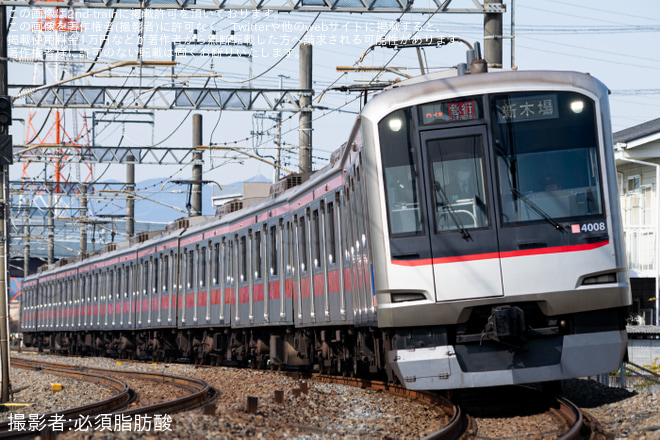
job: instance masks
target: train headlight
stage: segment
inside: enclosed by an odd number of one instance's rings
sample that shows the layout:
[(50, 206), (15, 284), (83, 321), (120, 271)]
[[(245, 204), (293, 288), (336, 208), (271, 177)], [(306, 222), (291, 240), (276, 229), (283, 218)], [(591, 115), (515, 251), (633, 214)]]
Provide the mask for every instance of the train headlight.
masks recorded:
[(583, 280), (582, 285), (606, 284), (612, 283), (616, 283), (617, 280), (616, 273), (609, 273), (607, 274), (603, 274), (595, 276), (588, 277)]
[(570, 106), (571, 110), (575, 113), (578, 114), (582, 112), (584, 108), (584, 102), (581, 100), (571, 101)]
[(397, 117), (395, 117), (388, 120), (388, 128), (394, 132), (399, 132), (402, 127), (403, 123), (401, 119)]
[(396, 293), (391, 293), (391, 299), (392, 303), (397, 303), (413, 301), (418, 301), (426, 299), (425, 295), (423, 293), (407, 292), (398, 292)]

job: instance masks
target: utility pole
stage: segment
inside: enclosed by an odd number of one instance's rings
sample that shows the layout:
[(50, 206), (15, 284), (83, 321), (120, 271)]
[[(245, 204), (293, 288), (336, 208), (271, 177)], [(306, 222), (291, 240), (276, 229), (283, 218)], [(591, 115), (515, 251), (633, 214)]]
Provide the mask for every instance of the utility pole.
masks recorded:
[(48, 265), (54, 264), (54, 243), (55, 239), (54, 226), (54, 196), (53, 194), (54, 188), (50, 187), (48, 195), (48, 217), (47, 228), (48, 250)]
[(80, 198), (81, 196), (80, 204), (80, 237), (79, 254), (82, 255), (87, 252), (87, 193), (86, 195), (87, 189), (86, 184), (82, 184), (80, 190)]
[(134, 204), (135, 198), (134, 194), (135, 190), (135, 157), (131, 155), (127, 155), (126, 180), (126, 191), (127, 195), (126, 204), (126, 215), (125, 230), (128, 240), (134, 236)]
[[(0, 376), (1, 383), (0, 390), (0, 401), (5, 403), (9, 401), (9, 330), (8, 287), (7, 283), (9, 272), (7, 245), (9, 242), (7, 217), (9, 212), (7, 192), (8, 178), (8, 165), (11, 161), (11, 137), (9, 137), (10, 152), (8, 160), (2, 160), (0, 164), (0, 255), (1, 262), (0, 267)], [(7, 52), (7, 21), (6, 6), (0, 5), (0, 95), (6, 95), (8, 91)], [(0, 127), (0, 137), (8, 135), (8, 126), (3, 123)]]
[[(276, 158), (275, 162), (278, 166), (274, 168), (274, 178), (273, 183), (277, 183), (280, 179), (280, 170), (279, 166), (281, 166), (282, 140), (281, 131), (282, 117), (282, 113), (281, 111), (276, 114), (275, 118), (276, 126), (276, 134), (275, 143), (277, 147), (276, 154)], [(279, 77), (279, 85), (280, 91), (283, 87), (283, 79), (288, 77), (284, 75), (280, 74)]]
[(27, 216), (23, 228), (24, 243), (23, 256), (24, 259), (23, 264), (23, 279), (29, 275), (29, 263), (30, 243), (29, 239), (30, 235), (30, 229), (28, 223)]
[[(503, 14), (501, 11), (504, 7), (501, 0), (485, 0), (485, 5), (486, 11), (484, 14), (484, 57), (489, 68), (502, 68), (502, 52), (503, 40), (502, 36), (503, 28)], [(499, 12), (489, 12), (497, 10)]]
[(194, 114), (192, 119), (193, 123), (192, 143), (193, 155), (192, 180), (191, 193), (191, 216), (202, 216), (202, 163), (202, 151), (197, 150), (197, 147), (203, 145), (202, 137), (203, 133), (202, 116), (201, 114)]
[[(299, 169), (300, 173), (308, 173), (312, 171), (312, 117), (311, 112), (312, 92), (308, 93), (303, 93), (300, 99), (301, 112), (299, 122)], [(312, 90), (312, 45), (303, 43), (300, 47), (300, 89)]]
[[(276, 123), (276, 132), (275, 143), (277, 147), (276, 154), (276, 158), (275, 163), (281, 167), (281, 157), (282, 141), (281, 132), (282, 116), (282, 112), (278, 112), (274, 119)], [(280, 178), (280, 167), (274, 167), (274, 179), (273, 183), (279, 182)]]

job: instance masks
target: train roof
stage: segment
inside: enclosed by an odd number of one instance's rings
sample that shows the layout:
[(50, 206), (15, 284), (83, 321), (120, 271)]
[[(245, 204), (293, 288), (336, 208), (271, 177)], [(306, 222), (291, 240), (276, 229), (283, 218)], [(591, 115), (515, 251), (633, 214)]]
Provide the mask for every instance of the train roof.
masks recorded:
[(429, 74), (396, 83), (372, 99), (365, 107), (362, 112), (363, 117), (376, 122), (395, 110), (431, 101), (449, 99), (453, 97), (475, 95), (490, 93), (502, 93), (519, 90), (537, 91), (576, 89), (590, 92), (600, 99), (610, 92), (602, 82), (587, 73), (583, 73), (571, 71), (560, 71), (540, 70), (538, 71), (500, 71), (485, 73), (462, 75), (449, 75), (445, 72)]

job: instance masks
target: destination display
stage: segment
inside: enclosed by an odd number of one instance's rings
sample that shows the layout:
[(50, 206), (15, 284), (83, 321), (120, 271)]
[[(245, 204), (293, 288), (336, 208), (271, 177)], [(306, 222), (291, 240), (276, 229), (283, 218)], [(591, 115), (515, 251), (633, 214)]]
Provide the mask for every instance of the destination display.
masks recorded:
[(421, 107), (421, 113), (422, 124), (425, 125), (446, 122), (450, 122), (465, 121), (479, 119), (481, 114), (480, 107), (480, 101), (475, 99), (454, 101), (446, 101), (429, 104)]
[(503, 123), (518, 122), (556, 118), (558, 117), (557, 96), (554, 94), (545, 94), (531, 97), (527, 96), (517, 98), (514, 96), (508, 96), (505, 98), (496, 100), (496, 110), (498, 122)]

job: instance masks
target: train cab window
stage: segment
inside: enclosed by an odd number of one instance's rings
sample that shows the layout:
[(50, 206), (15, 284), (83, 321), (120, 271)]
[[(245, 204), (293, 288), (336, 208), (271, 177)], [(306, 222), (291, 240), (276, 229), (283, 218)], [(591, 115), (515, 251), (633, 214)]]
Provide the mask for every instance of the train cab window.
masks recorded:
[(477, 135), (446, 138), (427, 141), (427, 148), (430, 165), (430, 173), (434, 188), (435, 224), (436, 232), (449, 231), (455, 231), (464, 228), (482, 228), (488, 226), (488, 211), (486, 203), (484, 183), (484, 165), (482, 137)]
[(262, 236), (260, 231), (256, 231), (254, 235), (254, 261), (255, 267), (254, 278), (258, 280), (262, 279)]
[(423, 233), (423, 226), (420, 202), (420, 184), (417, 160), (417, 152), (412, 139), (415, 131), (410, 128), (411, 114), (410, 109), (404, 109), (392, 113), (379, 123), (379, 135), (386, 193), (386, 199), (390, 233), (391, 236), (419, 235)]
[(200, 278), (199, 283), (200, 287), (205, 287), (206, 285), (207, 269), (206, 264), (207, 266), (207, 247), (202, 247), (200, 251), (199, 258), (200, 263), (199, 266), (199, 274)]
[(278, 276), (278, 257), (277, 259), (278, 251), (277, 226), (270, 226), (270, 235), (269, 258), (269, 268), (271, 276)]
[(535, 93), (496, 95), (491, 97), (492, 126), (494, 138), (502, 221), (504, 225), (571, 219), (603, 215), (602, 193), (598, 155), (598, 141), (594, 102), (576, 93)]

